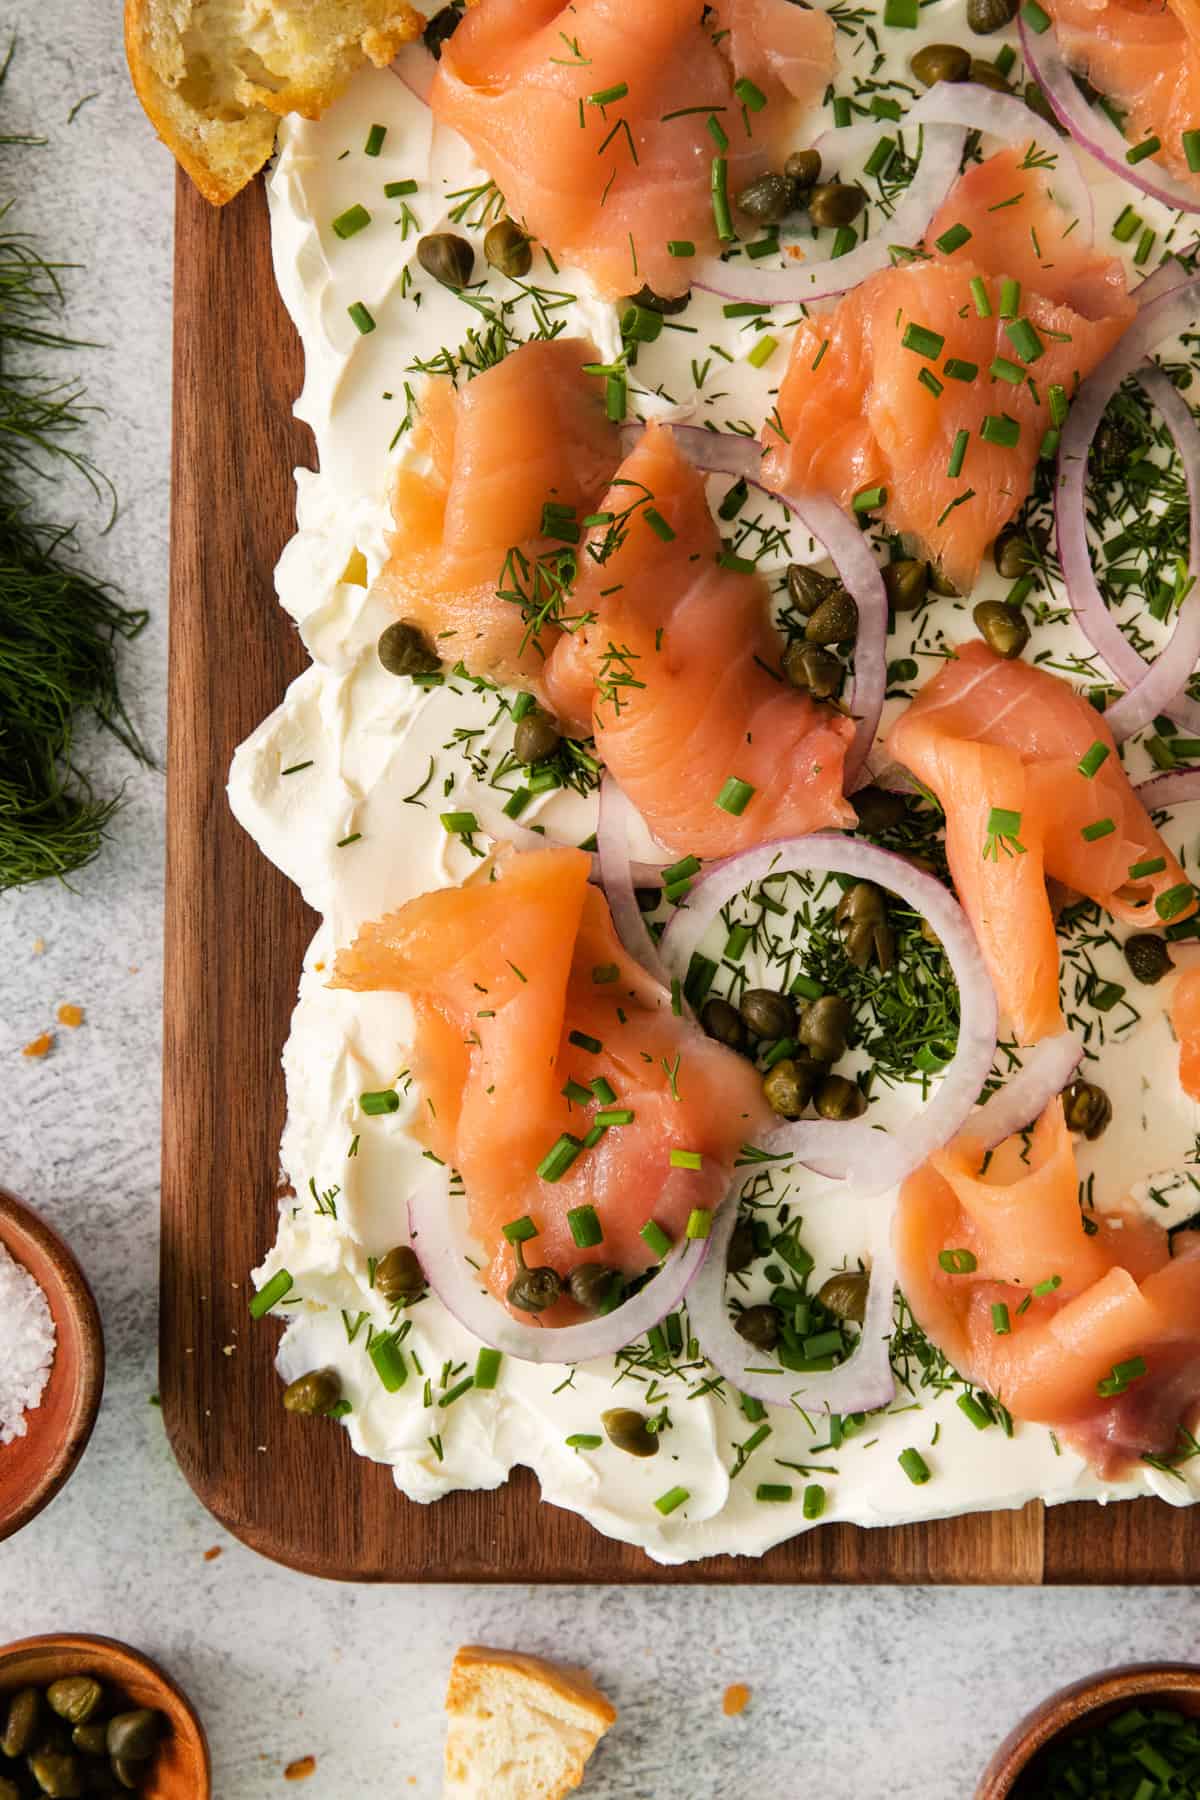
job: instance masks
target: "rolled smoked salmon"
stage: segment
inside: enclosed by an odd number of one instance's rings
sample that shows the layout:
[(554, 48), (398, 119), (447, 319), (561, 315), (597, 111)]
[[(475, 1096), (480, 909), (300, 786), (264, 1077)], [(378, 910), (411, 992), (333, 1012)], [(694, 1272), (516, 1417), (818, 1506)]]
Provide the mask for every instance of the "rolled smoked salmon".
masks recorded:
[(1176, 176), (1200, 189), (1200, 178), (1188, 166), (1183, 134), (1200, 126), (1200, 7), (1195, 0), (1047, 0), (1047, 9), (1054, 20), (1062, 50), (1073, 69), (1127, 114), (1123, 132), (1132, 145), (1157, 136), (1162, 147), (1152, 156)]

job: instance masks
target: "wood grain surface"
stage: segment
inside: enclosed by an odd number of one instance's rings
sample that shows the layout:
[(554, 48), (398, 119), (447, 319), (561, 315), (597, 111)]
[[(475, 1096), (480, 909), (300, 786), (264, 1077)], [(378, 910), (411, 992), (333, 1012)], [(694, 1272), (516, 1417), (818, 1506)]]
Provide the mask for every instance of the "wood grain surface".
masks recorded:
[(248, 1319), (249, 1273), (273, 1239), (284, 1092), (279, 1057), (314, 916), (232, 819), (223, 790), (232, 750), (276, 704), (307, 658), (273, 591), (273, 566), (293, 528), (293, 467), (313, 461), (311, 439), (290, 413), (303, 376), (300, 348), (274, 288), (265, 197), (259, 182), (224, 209), (210, 209), (181, 174), (176, 195), (174, 406), (162, 1217), (161, 1391), (167, 1427), (182, 1470), (204, 1503), (233, 1532), (264, 1554), (316, 1575), (363, 1580), (590, 1582), (1179, 1582), (1200, 1566), (1200, 1514), (1146, 1501), (1109, 1507), (1030, 1508), (887, 1530), (822, 1527), (756, 1561), (726, 1557), (669, 1569), (597, 1533), (574, 1515), (540, 1504), (536, 1481), (522, 1469), (497, 1493), (458, 1494), (425, 1508), (400, 1497), (386, 1468), (355, 1458), (342, 1431), (284, 1415), (272, 1359), (279, 1326)]

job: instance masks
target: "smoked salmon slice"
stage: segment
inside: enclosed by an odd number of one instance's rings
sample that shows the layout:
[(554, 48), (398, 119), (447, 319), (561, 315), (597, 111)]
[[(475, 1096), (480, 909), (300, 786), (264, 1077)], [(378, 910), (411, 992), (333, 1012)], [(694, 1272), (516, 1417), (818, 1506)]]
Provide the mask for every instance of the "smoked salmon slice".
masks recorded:
[(1132, 145), (1157, 136), (1161, 147), (1151, 157), (1184, 181), (1200, 187), (1200, 179), (1188, 164), (1183, 134), (1200, 126), (1200, 7), (1195, 0), (1047, 0), (1047, 9), (1054, 20), (1063, 52), (1073, 69), (1127, 114), (1123, 132)]
[[(615, 523), (594, 530), (585, 550), (571, 608), (588, 622), (560, 639), (546, 670), (545, 695), (564, 727), (583, 736), (593, 731), (599, 755), (663, 846), (704, 856), (723, 856), (772, 839), (855, 822), (843, 793), (843, 762), (855, 730), (850, 720), (799, 692), (777, 676), (781, 643), (770, 620), (769, 593), (763, 577), (721, 565), (723, 544), (709, 508), (704, 478), (680, 452), (669, 429), (651, 424), (623, 465), (603, 505)], [(732, 802), (725, 784), (741, 783)]]
[(1194, 913), (1197, 900), (1183, 870), (1152, 824), (1121, 766), (1111, 733), (1100, 715), (1062, 679), (1020, 660), (1005, 661), (978, 640), (959, 646), (892, 728), (888, 751), (934, 793), (945, 812), (947, 855), (956, 891), (971, 920), (1003, 1010), (1022, 1044), (1063, 1029), (1059, 1007), (1057, 941), (1045, 882), (1047, 875), (1095, 901), (1122, 922), (1133, 927), (1156, 926)]
[[(546, 507), (560, 507), (584, 517), (605, 489), (620, 459), (619, 432), (606, 416), (602, 382), (583, 371), (598, 353), (583, 339), (530, 340), (459, 389), (443, 376), (425, 382), (412, 448), (429, 456), (431, 473), (405, 468), (396, 473), (392, 496), (394, 528), (388, 561), (376, 586), (400, 615), (426, 631), (446, 663), (462, 662), (471, 674), (523, 686), (536, 685), (558, 633), (557, 557), (567, 546), (546, 534)], [(530, 616), (540, 604), (548, 613), (540, 624)]]
[(1085, 235), (1052, 196), (1052, 176), (1016, 149), (1008, 148), (963, 175), (930, 226), (925, 242), (927, 256), (870, 276), (826, 314), (804, 319), (796, 330), (775, 413), (763, 431), (767, 483), (787, 493), (824, 492), (846, 506), (864, 489), (881, 488), (883, 522), (914, 540), (961, 592), (970, 590), (986, 547), (1023, 504), (1057, 408), (1112, 348), (1136, 314), (1121, 265), (1083, 242)]
[(1194, 1099), (1200, 1100), (1200, 965), (1183, 971), (1176, 980), (1170, 1006), (1170, 1022), (1180, 1047), (1179, 1077), (1183, 1090)]
[[(410, 996), (415, 1012), (413, 1070), (422, 1101), (414, 1129), (428, 1149), (463, 1176), (472, 1230), (487, 1254), (485, 1280), (496, 1297), (504, 1297), (517, 1266), (502, 1227), (528, 1214), (539, 1233), (526, 1247), (530, 1266), (552, 1266), (565, 1278), (580, 1263), (599, 1262), (632, 1276), (659, 1260), (640, 1232), (653, 1219), (674, 1242), (684, 1235), (691, 1209), (714, 1209), (727, 1191), (738, 1147), (770, 1118), (754, 1067), (672, 1011), (671, 996), (622, 949), (602, 894), (589, 883), (590, 858), (578, 850), (500, 851), (461, 887), (424, 894), (378, 922), (367, 924), (337, 958), (332, 986), (359, 990), (396, 990)], [(577, 1247), (568, 1214), (581, 1205), (594, 1207), (604, 1238), (593, 1248)], [(547, 1156), (563, 1142), (579, 1147), (558, 1180), (545, 1173)], [(549, 1324), (569, 1322), (575, 1308), (565, 1300), (539, 1317)], [(699, 1167), (673, 1166), (672, 1151), (688, 1152)], [(608, 1110), (617, 1120), (601, 1132), (593, 1124)]]
[[(834, 25), (827, 16), (772, 0), (724, 0), (719, 29), (692, 0), (574, 0), (484, 0), (467, 14), (442, 52), (431, 95), (434, 115), (460, 132), (500, 189), (511, 212), (562, 261), (583, 267), (606, 297), (633, 294), (645, 284), (666, 298), (688, 291), (690, 258), (671, 254), (668, 242), (691, 242), (700, 257), (719, 252), (712, 200), (712, 166), (718, 143), (707, 122), (713, 116), (725, 138), (727, 191), (734, 195), (764, 170), (787, 122), (773, 92), (818, 97), (833, 70)], [(734, 74), (754, 78), (768, 105), (752, 113), (733, 92)], [(736, 69), (738, 56), (749, 58), (749, 68)]]
[(1167, 1231), (1134, 1211), (1082, 1214), (1075, 1158), (1060, 1099), (1053, 1100), (1039, 1120), (1025, 1161), (1019, 1138), (1004, 1145), (986, 1163), (967, 1132), (937, 1155), (901, 1190), (895, 1236), (900, 1284), (916, 1320), (965, 1378), (995, 1396), (1016, 1419), (1050, 1425), (1085, 1455), (1104, 1479), (1118, 1477), (1140, 1456), (1171, 1454), (1181, 1426), (1191, 1427), (1200, 1401), (1200, 1233), (1180, 1233), (1174, 1257)]

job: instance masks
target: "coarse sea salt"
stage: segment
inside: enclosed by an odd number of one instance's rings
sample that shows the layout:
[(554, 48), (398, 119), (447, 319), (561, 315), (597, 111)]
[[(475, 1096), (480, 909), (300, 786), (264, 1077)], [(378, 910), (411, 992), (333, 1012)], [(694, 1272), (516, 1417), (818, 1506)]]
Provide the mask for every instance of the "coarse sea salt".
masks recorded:
[(46, 1296), (32, 1275), (12, 1258), (4, 1246), (0, 1244), (0, 1447), (27, 1433), (25, 1413), (39, 1405), (48, 1380), (55, 1353), (55, 1327)]

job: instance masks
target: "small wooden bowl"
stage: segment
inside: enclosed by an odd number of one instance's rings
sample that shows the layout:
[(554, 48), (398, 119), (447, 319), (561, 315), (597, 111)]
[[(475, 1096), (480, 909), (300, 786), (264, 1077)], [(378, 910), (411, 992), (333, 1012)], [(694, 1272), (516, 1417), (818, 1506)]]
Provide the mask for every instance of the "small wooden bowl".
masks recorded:
[(158, 1709), (170, 1724), (150, 1768), (148, 1781), (139, 1791), (144, 1800), (211, 1800), (211, 1769), (206, 1735), (191, 1702), (168, 1674), (153, 1661), (128, 1645), (105, 1637), (81, 1635), (52, 1635), (29, 1638), (0, 1648), (0, 1698), (26, 1685), (44, 1686), (66, 1675), (88, 1674), (118, 1690), (134, 1707)]
[(1026, 1791), (1025, 1779), (1038, 1755), (1057, 1737), (1104, 1724), (1109, 1717), (1141, 1702), (1168, 1704), (1193, 1717), (1200, 1717), (1200, 1666), (1152, 1663), (1123, 1665), (1064, 1687), (1027, 1715), (1000, 1746), (984, 1774), (976, 1792), (976, 1800), (1021, 1800)]
[(26, 1434), (0, 1449), (0, 1542), (19, 1531), (57, 1494), (77, 1465), (93, 1429), (103, 1388), (105, 1363), (103, 1332), (97, 1305), (80, 1265), (61, 1238), (25, 1204), (0, 1188), (0, 1241), (16, 1262), (24, 1266), (44, 1290), (56, 1327), (56, 1355), (40, 1405), (25, 1414)]

